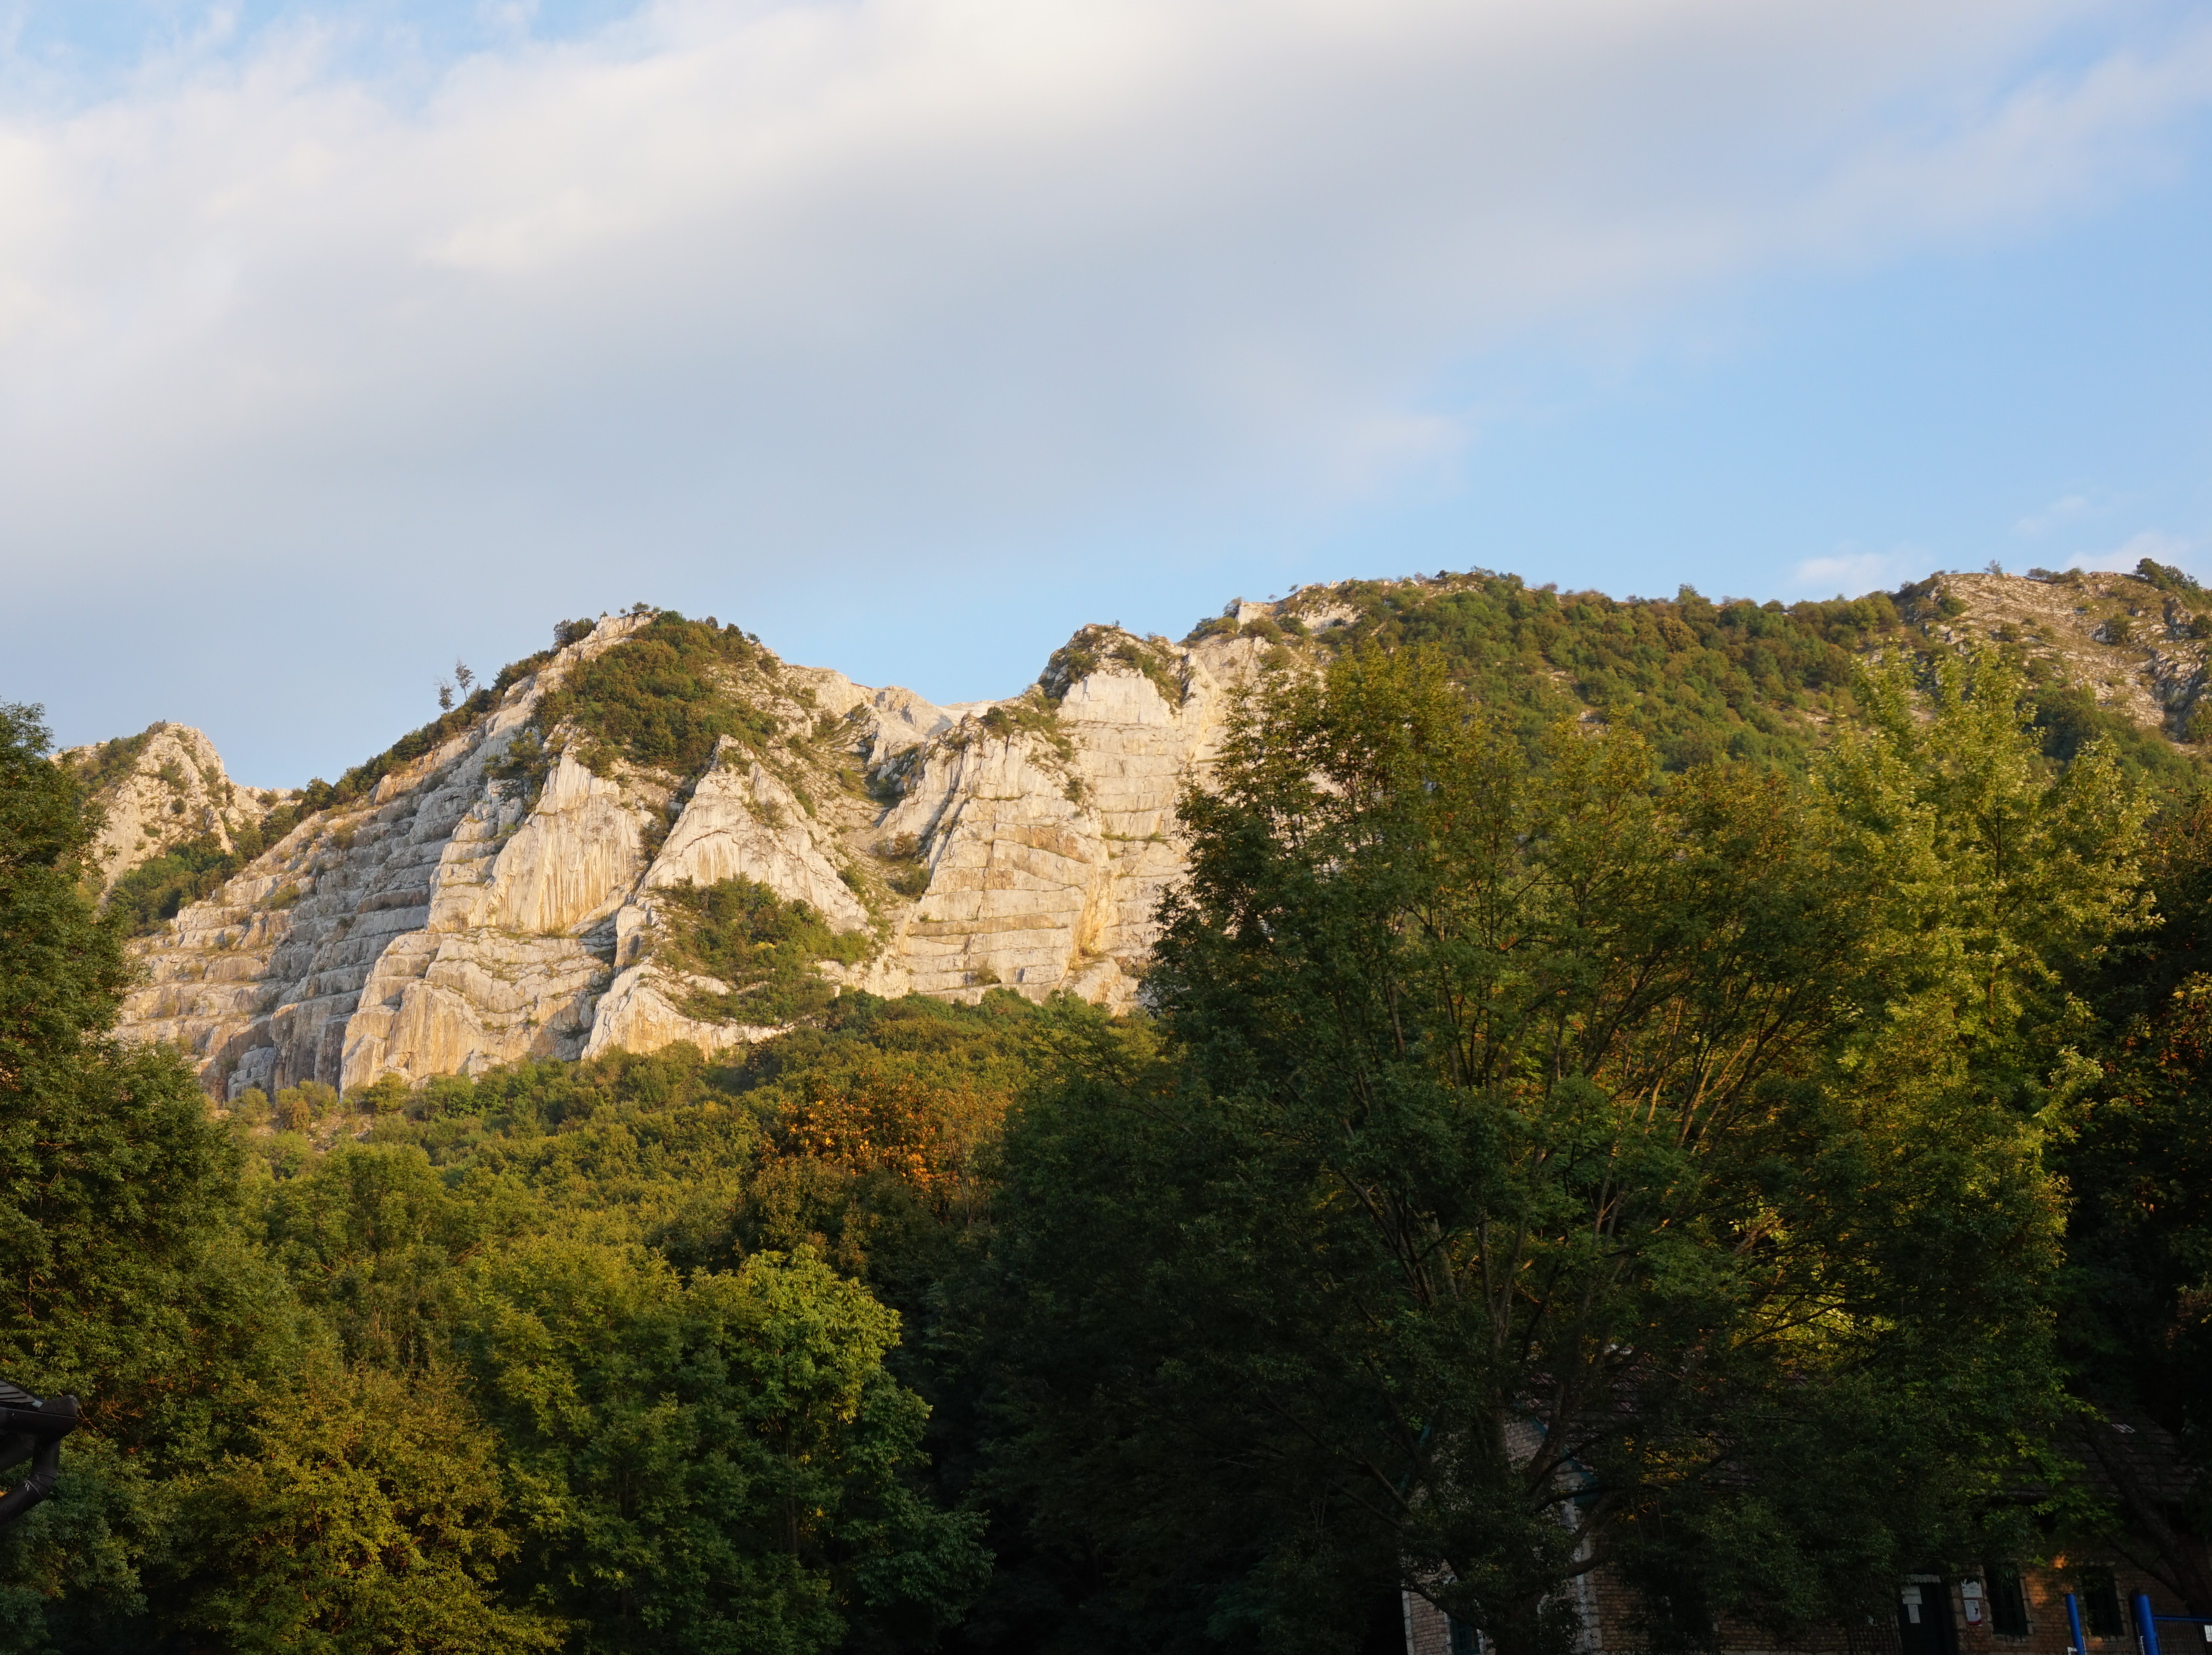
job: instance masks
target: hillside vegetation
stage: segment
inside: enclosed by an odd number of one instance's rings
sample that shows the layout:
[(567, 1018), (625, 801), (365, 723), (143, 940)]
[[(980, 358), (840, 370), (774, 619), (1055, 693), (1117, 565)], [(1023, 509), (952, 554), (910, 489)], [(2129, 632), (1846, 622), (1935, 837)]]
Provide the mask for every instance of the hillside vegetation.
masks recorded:
[[(0, 1655), (154, 1650), (1134, 1655), (1374, 1655), (1402, 1644), (1401, 1590), (1425, 1594), (1504, 1655), (1570, 1655), (1576, 1573), (1593, 1558), (1637, 1597), (1653, 1652), (1711, 1649), (1723, 1619), (1790, 1646), (1840, 1646), (1907, 1573), (2129, 1547), (2179, 1599), (2212, 1615), (2202, 1553), (2167, 1542), (2208, 1515), (2081, 1476), (2085, 1422), (2155, 1423), (2200, 1471), (2212, 1446), (2212, 797), (2200, 790), (2197, 590), (2150, 564), (2135, 577), (1945, 576), (1892, 594), (1795, 606), (1562, 594), (1489, 573), (1314, 588), (1203, 624), (1260, 639), (1268, 664), (1182, 822), (1190, 848), (1138, 1013), (990, 989), (975, 1004), (832, 992), (812, 967), (866, 945), (748, 879), (673, 888), (665, 949), (727, 987), (716, 1011), (788, 1025), (749, 1046), (513, 1062), (425, 1081), (246, 1089), (211, 1112), (177, 1053), (113, 1040), (131, 915), (86, 884), (90, 771), (56, 765), (30, 710), (0, 708), (0, 1258), (20, 1288), (0, 1378), (86, 1402), (59, 1494), (0, 1536)], [(799, 677), (737, 628), (653, 613), (542, 699), (501, 785), (536, 789), (553, 751), (673, 779), (729, 751), (860, 808), (866, 782)], [(1180, 697), (1172, 646), (1086, 631), (1000, 722), (1015, 740), (1107, 659)], [(538, 659), (262, 826), (310, 818), (492, 717)]]
[(1835, 724), (1857, 713), (1854, 680), (1872, 659), (1902, 656), (1924, 678), (1941, 658), (1984, 649), (2017, 666), (2027, 677), (2046, 752), (2065, 758), (2090, 739), (2105, 739), (2129, 767), (2169, 786), (2188, 786), (2198, 772), (2198, 740), (2212, 736), (2212, 715), (2191, 722), (2203, 687), (2204, 654), (2189, 607), (2212, 601), (2178, 571), (2146, 561), (2136, 575), (2070, 573), (2043, 578), (1950, 575), (1854, 599), (1796, 603), (1709, 600), (1686, 587), (1674, 599), (1623, 599), (1530, 587), (1516, 576), (1484, 572), (1402, 581), (1354, 581), (1305, 590), (1248, 625), (1286, 642), (1315, 637), (1335, 651), (1365, 644), (1435, 648), (1473, 697), (1507, 715), (1525, 739), (1562, 716), (1595, 715), (1644, 735), (1669, 770), (1731, 758), (1802, 772)]

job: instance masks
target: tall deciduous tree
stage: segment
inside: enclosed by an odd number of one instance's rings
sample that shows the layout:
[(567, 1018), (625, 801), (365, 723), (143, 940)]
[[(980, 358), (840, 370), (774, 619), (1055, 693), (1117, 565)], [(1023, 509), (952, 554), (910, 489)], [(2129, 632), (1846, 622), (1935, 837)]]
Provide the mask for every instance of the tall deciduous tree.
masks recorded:
[(130, 974), (118, 928), (96, 915), (81, 885), (83, 856), (96, 826), (75, 779), (47, 757), (48, 737), (33, 709), (0, 705), (0, 1276), (9, 1308), (0, 1334), (0, 1375), (37, 1393), (75, 1392), (84, 1402), (86, 1423), (70, 1444), (57, 1496), (0, 1540), (0, 1646), (46, 1649), (69, 1627), (86, 1628), (143, 1609), (138, 1570), (160, 1528), (160, 1482), (220, 1448), (236, 1421), (226, 1397), (289, 1363), (299, 1348), (299, 1318), (280, 1280), (235, 1237), (236, 1158), (184, 1063), (161, 1049), (121, 1046), (110, 1035)]
[(1419, 656), (1364, 656), (1274, 688), (1232, 727), (1212, 790), (1186, 800), (1193, 872), (1170, 903), (1150, 988), (1170, 1047), (1152, 1068), (1094, 1066), (1018, 1118), (978, 1333), (1007, 1373), (1000, 1474), (1046, 1536), (1105, 1565), (1098, 1641), (1165, 1649), (1202, 1635), (1291, 1650), (1352, 1647), (1371, 1595), (1409, 1583), (1517, 1655), (1565, 1647), (1579, 1578), (1612, 1560), (1644, 1585), (1655, 1638), (1695, 1637), (1717, 1609), (1799, 1622), (1851, 1612), (1884, 1573), (1968, 1541), (2017, 1458), (2014, 1437), (2054, 1396), (2041, 1302), (2057, 1210), (2030, 1124), (2073, 1074), (2054, 958), (2126, 922), (2138, 817), (2096, 753), (2057, 776), (2037, 758), (2015, 679), (1990, 665), (1943, 678), (1924, 710), (1894, 678), (1869, 685), (1877, 714), (1808, 791), (1772, 775), (1709, 767), (1664, 786), (1639, 741), (1605, 729), (1554, 729), (1534, 761)]
[[(2112, 1497), (2098, 1538), (2127, 1554), (2197, 1613), (2212, 1613), (2212, 1570), (2190, 1536), (2212, 1525), (2212, 1398), (2203, 1379), (2212, 1358), (2212, 796), (2182, 800), (2157, 825), (2145, 864), (2162, 922), (2085, 977), (2084, 990), (2105, 1019), (2106, 1037), (2097, 1051), (2105, 1078), (2059, 1110), (2054, 1156), (2069, 1184), (2068, 1269), (2060, 1305), (2060, 1341), (2072, 1389), (2086, 1407), (2073, 1440)], [(2146, 1416), (2169, 1433), (2197, 1476), (2193, 1497), (2181, 1497), (2169, 1470), (2139, 1451), (2144, 1438), (2112, 1430), (2113, 1423), (2139, 1425)]]
[(875, 1648), (928, 1644), (976, 1592), (987, 1566), (970, 1516), (935, 1509), (913, 1485), (927, 1407), (884, 1372), (881, 1360), (896, 1337), (896, 1315), (809, 1256), (754, 1255), (732, 1273), (697, 1272), (686, 1282), (659, 1259), (601, 1244), (549, 1240), (510, 1248), (484, 1263), (459, 1339), (491, 1421), (503, 1435), (524, 1523), (524, 1558), (510, 1579), (537, 1604), (574, 1625), (577, 1652), (670, 1651), (684, 1655), (814, 1655), (854, 1628)]

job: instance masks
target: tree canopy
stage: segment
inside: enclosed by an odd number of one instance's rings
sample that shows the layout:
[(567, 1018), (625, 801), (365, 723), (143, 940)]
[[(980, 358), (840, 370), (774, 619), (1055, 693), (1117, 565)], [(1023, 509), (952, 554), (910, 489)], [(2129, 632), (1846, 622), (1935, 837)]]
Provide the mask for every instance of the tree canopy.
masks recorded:
[[(785, 1029), (720, 1056), (684, 1046), (337, 1091), (313, 1082), (211, 1108), (177, 1054), (114, 1040), (128, 929), (225, 871), (219, 849), (186, 847), (97, 913), (82, 881), (93, 818), (32, 709), (0, 708), (0, 1262), (14, 1290), (0, 1378), (86, 1402), (57, 1495), (0, 1536), (0, 1652), (522, 1650), (819, 1655), (833, 1651), (1346, 1652), (1403, 1646), (1397, 1593), (1421, 1592), (1510, 1655), (1562, 1655), (1594, 1571), (1631, 1590), (1651, 1652), (1711, 1648), (1723, 1619), (1784, 1640), (1863, 1620), (1905, 1570), (2095, 1543), (2125, 1554), (2212, 1613), (2189, 1513), (2108, 1452), (2110, 1419), (2155, 1421), (2201, 1465), (2212, 1436), (2197, 1377), (2211, 1348), (2212, 806), (2086, 709), (1998, 656), (1854, 663), (1898, 631), (1897, 605), (1607, 605), (1498, 579), (1423, 604), (1359, 593), (1337, 646), (1266, 672), (1182, 812), (1191, 851), (1133, 1014), (989, 989), (972, 1006), (832, 992), (812, 963), (866, 946), (749, 880), (680, 891), (672, 948), (732, 991), (695, 1008)], [(684, 766), (752, 739), (775, 663), (738, 630), (661, 614), (571, 676), (549, 714), (596, 756)], [(459, 733), (536, 657), (319, 796), (362, 786)], [(519, 742), (507, 781), (526, 786), (550, 754)]]
[(1789, 1628), (1862, 1613), (1914, 1559), (1964, 1553), (2009, 1518), (2003, 1494), (2035, 1472), (2021, 1447), (2062, 1408), (2042, 1298), (2057, 1263), (2060, 1193), (2034, 1152), (2039, 1117), (2078, 1081), (2062, 983), (2069, 963), (2134, 921), (2141, 812), (2096, 751), (2061, 772), (2041, 758), (2017, 679), (1992, 662), (1945, 675), (1922, 720), (1902, 679), (1868, 685), (1874, 717), (1798, 788), (1774, 772), (1709, 766), (1668, 782), (1632, 731), (1555, 726), (1531, 752), (1421, 654), (1360, 653), (1274, 689), (1232, 728), (1211, 789), (1184, 802), (1194, 849), (1148, 982), (1166, 1044), (1154, 1060), (1081, 1066), (1011, 1129), (984, 1318), (1005, 1428), (1001, 1475), (1064, 1549), (1104, 1554), (1130, 1647), (1177, 1647), (1242, 1632), (1265, 1648), (1347, 1647), (1374, 1597), (1408, 1582), (1516, 1655), (1568, 1646), (1575, 1577), (1610, 1563), (1646, 1585), (1655, 1638), (1699, 1641), (1717, 1609)]

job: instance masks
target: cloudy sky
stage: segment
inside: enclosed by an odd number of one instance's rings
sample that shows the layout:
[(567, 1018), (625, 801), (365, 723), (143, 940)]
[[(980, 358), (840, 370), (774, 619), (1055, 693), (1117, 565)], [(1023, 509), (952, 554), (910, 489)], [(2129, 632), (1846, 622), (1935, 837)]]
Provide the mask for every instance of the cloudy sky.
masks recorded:
[(434, 712), (433, 681), (458, 654), (484, 672), (542, 644), (553, 621), (643, 600), (741, 622), (790, 657), (949, 700), (1012, 693), (1085, 620), (1179, 634), (1226, 600), (1322, 579), (1483, 566), (1617, 593), (1832, 596), (1945, 569), (2165, 560), (2212, 573), (2212, 11), (2159, 0), (0, 0), (0, 698), (43, 702), (61, 740), (93, 740), (171, 717), (207, 728), (243, 781), (331, 776)]

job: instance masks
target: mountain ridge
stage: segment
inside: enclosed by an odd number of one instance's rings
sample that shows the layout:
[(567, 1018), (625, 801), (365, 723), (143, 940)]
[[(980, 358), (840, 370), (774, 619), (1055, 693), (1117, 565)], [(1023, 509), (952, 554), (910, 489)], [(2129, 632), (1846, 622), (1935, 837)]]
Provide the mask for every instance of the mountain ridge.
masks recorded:
[[(1265, 645), (1241, 636), (1185, 648), (1102, 631), (1102, 655), (1051, 696), (1040, 689), (957, 715), (902, 690), (861, 687), (830, 669), (789, 667), (735, 630), (649, 612), (609, 618), (509, 684), (441, 740), (331, 787), (282, 838), (137, 945), (147, 978), (125, 1002), (122, 1033), (180, 1045), (219, 1098), (315, 1080), (351, 1092), (394, 1073), (410, 1083), (528, 1056), (569, 1057), (689, 1040), (710, 1050), (750, 1039), (764, 1024), (697, 1014), (702, 1001), (730, 1001), (742, 986), (694, 969), (681, 893), (743, 880), (821, 916), (833, 934), (870, 939), (865, 958), (813, 961), (814, 971), (841, 987), (973, 999), (1000, 985), (1036, 999), (1063, 989), (1115, 1005), (1131, 1000), (1160, 890), (1179, 868), (1173, 805)], [(1155, 679), (1171, 656), (1175, 706)]]
[[(1864, 599), (1794, 605), (1563, 593), (1487, 571), (1309, 587), (1262, 604), (1237, 599), (1178, 643), (1103, 625), (1080, 629), (1019, 695), (952, 707), (783, 660), (741, 629), (645, 609), (561, 625), (547, 649), (343, 777), (290, 794), (237, 789), (198, 731), (157, 725), (127, 754), (112, 743), (63, 754), (112, 813), (100, 872), (110, 893), (182, 853), (149, 821), (193, 823), (222, 853), (135, 943), (146, 978), (125, 1005), (123, 1036), (179, 1044), (218, 1098), (314, 1080), (351, 1092), (393, 1074), (406, 1085), (527, 1057), (576, 1057), (685, 1041), (714, 1051), (775, 1026), (794, 983), (975, 1001), (993, 989), (1132, 1004), (1161, 895), (1183, 867), (1175, 800), (1203, 776), (1237, 694), (1261, 674), (1346, 648), (1425, 643), (1443, 652), (1473, 692), (1530, 729), (1565, 715), (1641, 728), (1671, 768), (1723, 757), (1801, 766), (1852, 708), (1852, 671), (1874, 655), (1995, 648), (2021, 661), (2056, 757), (2100, 734), (2167, 786), (2198, 774), (2207, 644), (2195, 635), (2198, 588), (2150, 563), (2136, 575), (1944, 575)], [(751, 952), (787, 963), (775, 983), (745, 965)], [(187, 778), (168, 747), (196, 756)]]

